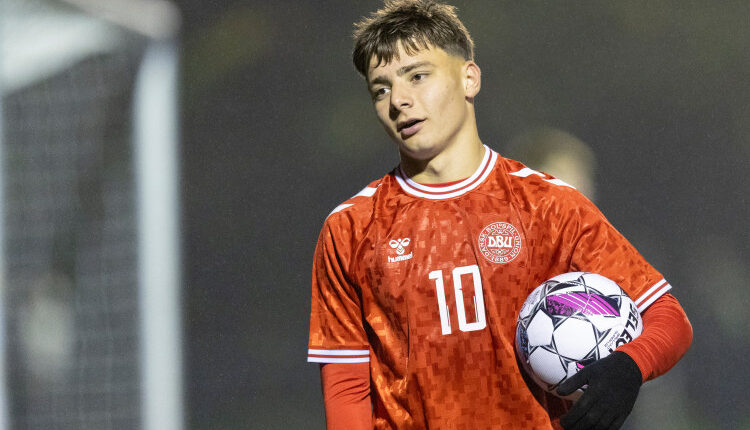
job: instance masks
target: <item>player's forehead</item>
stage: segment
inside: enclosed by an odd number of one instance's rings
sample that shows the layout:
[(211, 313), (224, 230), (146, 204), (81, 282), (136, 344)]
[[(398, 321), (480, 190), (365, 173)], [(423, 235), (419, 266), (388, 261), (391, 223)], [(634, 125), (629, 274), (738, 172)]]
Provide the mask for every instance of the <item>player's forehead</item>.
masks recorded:
[(429, 44), (414, 48), (406, 46), (399, 42), (392, 50), (392, 54), (389, 59), (386, 55), (373, 54), (370, 59), (367, 77), (370, 83), (374, 78), (385, 75), (396, 74), (405, 67), (415, 63), (427, 64), (433, 67), (448, 66), (455, 58), (440, 48)]

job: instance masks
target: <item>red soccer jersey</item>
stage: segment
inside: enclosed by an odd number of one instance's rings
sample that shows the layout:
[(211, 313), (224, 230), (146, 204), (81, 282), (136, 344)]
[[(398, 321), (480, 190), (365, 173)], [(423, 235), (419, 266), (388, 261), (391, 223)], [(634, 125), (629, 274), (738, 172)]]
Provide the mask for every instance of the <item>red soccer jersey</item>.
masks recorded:
[(308, 361), (324, 363), (369, 362), (376, 428), (419, 429), (551, 429), (550, 416), (558, 414), (537, 387), (526, 385), (514, 353), (516, 318), (527, 295), (542, 282), (561, 273), (576, 271), (597, 272), (617, 282), (635, 301), (641, 312), (671, 287), (585, 197), (564, 182), (504, 158), (486, 147), (484, 159), (475, 173), (464, 181), (446, 186), (427, 186), (410, 181), (399, 168), (373, 183), (330, 213), (324, 225), (315, 252)]

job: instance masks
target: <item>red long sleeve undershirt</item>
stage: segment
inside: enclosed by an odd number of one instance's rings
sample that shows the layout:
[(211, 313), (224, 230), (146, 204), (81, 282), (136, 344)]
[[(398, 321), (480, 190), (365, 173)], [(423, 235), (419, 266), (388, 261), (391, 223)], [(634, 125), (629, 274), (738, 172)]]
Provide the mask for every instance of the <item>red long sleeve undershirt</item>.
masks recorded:
[(372, 408), (370, 398), (370, 380), (369, 363), (328, 363), (321, 366), (321, 377), (323, 389), (327, 426), (327, 430), (373, 430)]
[[(642, 315), (643, 323), (643, 333), (633, 341), (618, 348), (632, 357), (641, 371), (644, 381), (655, 378), (665, 373), (679, 361), (692, 342), (692, 328), (679, 302), (670, 293), (658, 298)], [(370, 398), (370, 384), (369, 363), (358, 363), (348, 364), (330, 363), (321, 366), (321, 377), (328, 430), (356, 430), (373, 428), (372, 408)]]
[(643, 331), (641, 335), (631, 342), (620, 346), (618, 350), (627, 353), (636, 363), (641, 371), (644, 382), (655, 378), (665, 373), (675, 365), (688, 349), (692, 341), (692, 327), (686, 315), (676, 298), (670, 294), (666, 294), (657, 300), (642, 313)]

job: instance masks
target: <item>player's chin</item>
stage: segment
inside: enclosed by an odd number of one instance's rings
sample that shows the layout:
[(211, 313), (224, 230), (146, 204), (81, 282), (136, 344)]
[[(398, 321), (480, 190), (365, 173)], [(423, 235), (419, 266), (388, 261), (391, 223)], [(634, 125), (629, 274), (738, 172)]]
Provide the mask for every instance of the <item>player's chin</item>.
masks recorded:
[(427, 161), (431, 159), (435, 156), (435, 148), (427, 144), (420, 144), (420, 142), (406, 140), (408, 141), (403, 141), (397, 142), (401, 154), (408, 157), (409, 159), (423, 161)]

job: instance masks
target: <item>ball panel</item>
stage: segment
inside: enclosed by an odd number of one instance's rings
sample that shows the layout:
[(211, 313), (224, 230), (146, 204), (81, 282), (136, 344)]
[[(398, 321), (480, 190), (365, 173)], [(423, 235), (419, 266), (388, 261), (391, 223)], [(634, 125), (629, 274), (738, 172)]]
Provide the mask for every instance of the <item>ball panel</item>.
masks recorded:
[(539, 309), (530, 321), (526, 329), (529, 347), (547, 345), (551, 344), (554, 329), (552, 319), (547, 314), (540, 310)]
[[(567, 377), (567, 373), (557, 354), (544, 348), (537, 348), (529, 355), (529, 365), (533, 371), (534, 375), (546, 383), (552, 385), (556, 385)], [(546, 389), (547, 387), (542, 387)]]
[(519, 314), (519, 320), (525, 319), (529, 317), (533, 312), (536, 308), (537, 303), (539, 302), (540, 298), (544, 293), (544, 283), (532, 291), (528, 297), (523, 304)]
[(597, 341), (593, 327), (589, 321), (572, 318), (568, 318), (554, 330), (553, 337), (556, 350), (559, 354), (571, 359), (578, 360), (583, 358), (597, 345)]
[(518, 356), (523, 364), (526, 365), (526, 361), (528, 360), (529, 351), (528, 338), (527, 332), (523, 326), (519, 324), (516, 334), (516, 351)]
[(583, 283), (588, 286), (595, 289), (604, 296), (615, 295), (621, 295), (622, 291), (618, 284), (611, 280), (601, 275), (593, 273), (587, 273), (582, 276)]

